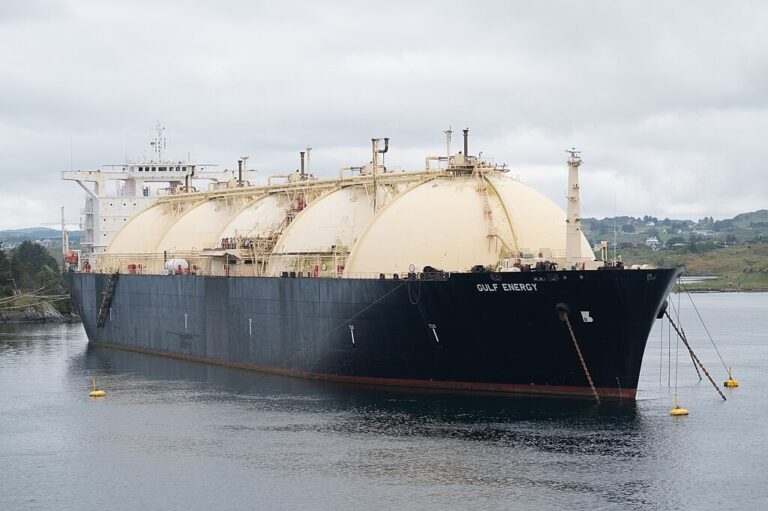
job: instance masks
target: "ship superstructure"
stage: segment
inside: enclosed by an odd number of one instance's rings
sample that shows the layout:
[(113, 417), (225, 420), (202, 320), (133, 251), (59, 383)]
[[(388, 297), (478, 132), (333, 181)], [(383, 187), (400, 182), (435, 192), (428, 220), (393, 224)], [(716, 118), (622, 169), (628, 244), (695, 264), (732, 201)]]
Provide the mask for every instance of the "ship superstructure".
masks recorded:
[[(239, 177), (237, 171), (216, 170), (217, 165), (180, 161), (170, 161), (162, 155), (167, 144), (163, 125), (158, 125), (156, 137), (151, 142), (155, 157), (141, 162), (128, 162), (117, 165), (107, 165), (95, 170), (73, 170), (61, 172), (62, 179), (74, 181), (86, 192), (85, 206), (81, 210), (81, 225), (84, 235), (80, 242), (81, 248), (80, 261), (88, 261), (104, 251), (119, 230), (138, 213), (150, 206), (163, 196), (195, 191), (195, 186), (202, 182), (205, 189), (214, 189), (234, 185), (233, 181)], [(240, 183), (255, 178), (255, 170), (240, 169)]]

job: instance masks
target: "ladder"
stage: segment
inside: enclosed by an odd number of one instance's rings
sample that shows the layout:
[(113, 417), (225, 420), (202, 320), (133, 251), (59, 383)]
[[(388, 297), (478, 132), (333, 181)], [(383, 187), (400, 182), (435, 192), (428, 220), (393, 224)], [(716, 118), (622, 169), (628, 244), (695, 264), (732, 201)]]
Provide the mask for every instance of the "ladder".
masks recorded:
[(483, 213), (487, 223), (487, 236), (489, 244), (489, 251), (491, 248), (491, 244), (494, 239), (498, 239), (505, 245), (504, 240), (499, 235), (493, 219), (493, 214), (487, 184), (481, 176), (477, 188), (477, 190), (481, 196), (483, 209)]
[(98, 312), (96, 324), (98, 328), (104, 327), (106, 317), (110, 308), (119, 274), (119, 272), (112, 273), (105, 289), (102, 293), (102, 302)]
[[(492, 205), (491, 204), (488, 183), (483, 176), (479, 176), (479, 182), (476, 189), (480, 193), (482, 202), (483, 213), (487, 223), (487, 236), (489, 243), (489, 251), (491, 247), (491, 243), (495, 240), (499, 240), (509, 253), (516, 253), (503, 237), (501, 236), (497, 227), (494, 221)], [(514, 227), (510, 224), (510, 228), (514, 238)], [(515, 244), (517, 247), (517, 241), (515, 237)]]
[(483, 180), (478, 187), (481, 194), (484, 215), (486, 219), (488, 232), (487, 237), (492, 238), (499, 236), (493, 220), (493, 215), (488, 192), (487, 185)]

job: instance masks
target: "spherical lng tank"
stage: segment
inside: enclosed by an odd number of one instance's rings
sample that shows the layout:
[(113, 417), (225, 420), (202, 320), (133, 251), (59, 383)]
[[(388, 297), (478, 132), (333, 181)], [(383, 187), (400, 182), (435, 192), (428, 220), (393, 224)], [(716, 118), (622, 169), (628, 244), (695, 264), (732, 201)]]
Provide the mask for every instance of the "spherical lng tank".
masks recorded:
[(233, 219), (240, 210), (237, 202), (224, 199), (212, 199), (201, 203), (180, 216), (167, 230), (155, 249), (155, 252), (180, 252), (210, 248), (214, 245), (221, 232)]
[[(285, 230), (275, 247), (270, 258), (270, 274), (274, 276), (286, 271), (305, 271), (312, 275), (338, 273), (344, 267), (346, 256), (355, 244), (360, 234), (374, 217), (372, 191), (361, 186), (350, 186), (333, 191), (322, 197), (303, 210)], [(383, 201), (386, 195), (380, 190), (379, 199)]]
[(173, 224), (177, 218), (178, 213), (174, 209), (172, 205), (167, 203), (160, 203), (149, 207), (132, 218), (120, 229), (106, 249), (107, 254), (139, 254), (154, 253), (158, 244), (168, 230)]
[[(420, 272), (425, 265), (449, 271), (467, 271), (476, 265), (495, 266), (502, 259), (524, 255), (543, 258), (561, 256), (565, 250), (565, 212), (546, 197), (515, 179), (495, 175), (486, 180), (472, 177), (439, 178), (419, 185), (403, 193), (384, 207), (368, 225), (352, 249), (345, 271), (350, 276), (379, 273), (405, 273), (412, 267)], [(585, 237), (582, 244), (584, 253), (592, 253)]]

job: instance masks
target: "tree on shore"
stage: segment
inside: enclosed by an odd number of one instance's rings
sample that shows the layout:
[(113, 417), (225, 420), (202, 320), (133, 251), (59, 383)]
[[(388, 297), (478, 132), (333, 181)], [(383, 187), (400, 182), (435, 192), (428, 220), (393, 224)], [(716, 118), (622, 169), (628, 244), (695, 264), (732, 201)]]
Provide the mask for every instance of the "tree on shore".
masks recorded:
[(10, 273), (20, 290), (29, 291), (55, 283), (50, 281), (50, 277), (51, 273), (57, 274), (59, 266), (57, 261), (52, 257), (44, 247), (30, 241), (24, 241), (11, 251), (10, 264)]
[(2, 246), (2, 242), (0, 242), (0, 297), (13, 295), (13, 287), (10, 280), (10, 265), (9, 260)]
[[(44, 247), (30, 241), (24, 241), (7, 254), (0, 246), (0, 296), (12, 296), (17, 291), (21, 293), (30, 293), (48, 297), (65, 295), (67, 292), (63, 278), (59, 270), (59, 264)], [(71, 301), (58, 299), (52, 303), (61, 313), (69, 313), (72, 309)]]

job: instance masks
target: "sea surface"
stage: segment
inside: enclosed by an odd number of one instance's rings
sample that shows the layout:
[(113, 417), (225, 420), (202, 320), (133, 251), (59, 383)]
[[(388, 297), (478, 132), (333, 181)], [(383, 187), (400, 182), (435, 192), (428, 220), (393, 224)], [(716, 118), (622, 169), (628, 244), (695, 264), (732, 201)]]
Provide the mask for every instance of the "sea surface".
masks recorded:
[[(89, 348), (81, 325), (0, 326), (0, 509), (150, 510), (247, 509), (371, 510), (636, 509), (754, 510), (768, 507), (768, 294), (720, 294), (693, 294), (694, 301), (721, 354), (742, 386), (735, 390), (721, 388), (727, 373), (686, 295), (679, 296), (681, 322), (697, 354), (728, 398), (725, 403), (706, 379), (699, 381), (686, 350), (656, 324), (646, 350), (636, 405), (603, 404), (581, 401), (407, 392), (313, 382), (106, 349)], [(675, 386), (689, 417), (670, 418)], [(104, 399), (88, 398), (92, 376), (108, 394)]]

